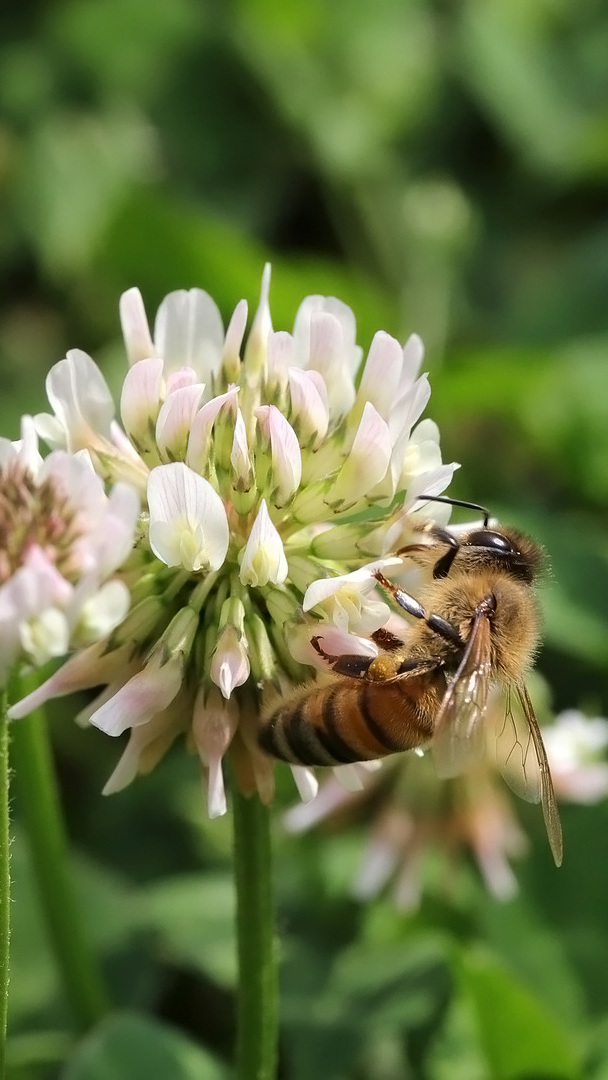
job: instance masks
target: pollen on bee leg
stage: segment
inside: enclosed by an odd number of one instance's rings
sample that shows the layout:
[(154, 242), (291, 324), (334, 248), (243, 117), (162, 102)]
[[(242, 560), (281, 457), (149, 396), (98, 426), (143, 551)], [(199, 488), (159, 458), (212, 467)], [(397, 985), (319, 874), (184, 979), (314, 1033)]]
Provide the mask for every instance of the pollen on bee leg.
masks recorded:
[(394, 677), (397, 673), (397, 665), (393, 657), (382, 655), (378, 655), (371, 663), (367, 671), (367, 677), (372, 680), (377, 681), (385, 681)]

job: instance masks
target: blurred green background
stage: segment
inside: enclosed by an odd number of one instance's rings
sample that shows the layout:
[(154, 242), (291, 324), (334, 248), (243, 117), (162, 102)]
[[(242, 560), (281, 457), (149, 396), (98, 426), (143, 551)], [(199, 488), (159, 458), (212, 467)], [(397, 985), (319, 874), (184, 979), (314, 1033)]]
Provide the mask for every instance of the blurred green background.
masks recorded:
[[(45, 371), (72, 346), (91, 352), (116, 388), (123, 368), (116, 304), (123, 289), (139, 284), (150, 314), (167, 290), (198, 285), (212, 293), (226, 318), (242, 295), (255, 305), (264, 260), (274, 263), (271, 303), (275, 328), (290, 328), (300, 299), (308, 293), (336, 294), (353, 307), (364, 347), (379, 327), (403, 338), (414, 329), (425, 339), (433, 389), (429, 414), (440, 423), (445, 459), (463, 463), (451, 490), (534, 532), (551, 553), (552, 575), (543, 592), (547, 641), (539, 664), (552, 689), (554, 709), (581, 706), (592, 714), (608, 710), (608, 544), (608, 7), (600, 0), (338, 0), (199, 2), (194, 0), (43, 0), (6, 9), (0, 17), (0, 431), (15, 438), (20, 414), (43, 409)], [(473, 867), (463, 863), (448, 892), (432, 874), (418, 914), (401, 914), (388, 896), (363, 906), (350, 899), (350, 885), (369, 825), (363, 816), (345, 828), (285, 838), (276, 814), (276, 859), (283, 984), (283, 1080), (506, 1080), (563, 1077), (608, 1078), (608, 807), (564, 807), (566, 860), (559, 873), (551, 865), (538, 811), (518, 807), (533, 841), (529, 857), (516, 866), (522, 893), (505, 905), (488, 898)], [(77, 730), (65, 703), (56, 709), (53, 729), (79, 884), (121, 1013), (82, 1043), (75, 1042), (38, 910), (16, 805), (12, 1060), (16, 1080), (227, 1076), (233, 1037), (233, 953), (229, 821), (206, 823), (195, 763), (178, 750), (149, 778), (108, 801), (98, 796), (118, 748), (98, 732)], [(295, 800), (290, 780), (283, 777), (280, 806)]]

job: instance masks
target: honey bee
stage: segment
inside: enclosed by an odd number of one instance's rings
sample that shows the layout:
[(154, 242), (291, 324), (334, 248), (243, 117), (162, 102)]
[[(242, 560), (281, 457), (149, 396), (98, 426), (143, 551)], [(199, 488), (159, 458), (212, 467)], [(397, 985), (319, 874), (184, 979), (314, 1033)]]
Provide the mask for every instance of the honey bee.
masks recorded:
[[(458, 537), (443, 526), (425, 525), (423, 542), (412, 544), (396, 553), (432, 570), (432, 581), (423, 588), (419, 601), (376, 571), (375, 578), (401, 608), (416, 620), (405, 642), (382, 629), (371, 636), (382, 651), (375, 657), (352, 655), (331, 656), (324, 649), (320, 635), (312, 642), (335, 676), (299, 689), (273, 706), (259, 733), (260, 747), (277, 758), (300, 765), (336, 765), (376, 759), (401, 751), (430, 745), (440, 778), (449, 778), (459, 774), (486, 752), (490, 714), (487, 708), (490, 688), (495, 683), (504, 693), (504, 706), (494, 732), (497, 766), (517, 795), (531, 802), (541, 802), (550, 845), (556, 865), (562, 864), (562, 832), (546, 753), (525, 680), (539, 643), (540, 620), (534, 589), (545, 556), (536, 542), (512, 527), (489, 528), (489, 515), (485, 510), (483, 524)], [(449, 502), (483, 511), (483, 507), (437, 496), (433, 501)]]

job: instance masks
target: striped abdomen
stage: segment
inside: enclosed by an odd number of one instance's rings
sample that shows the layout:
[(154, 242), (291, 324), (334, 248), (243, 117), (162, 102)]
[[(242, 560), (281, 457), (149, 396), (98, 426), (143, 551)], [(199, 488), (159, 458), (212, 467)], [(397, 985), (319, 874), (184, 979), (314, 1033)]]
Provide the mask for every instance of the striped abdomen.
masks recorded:
[(337, 678), (326, 685), (304, 689), (279, 705), (266, 720), (259, 737), (261, 747), (276, 758), (304, 765), (334, 765), (374, 759), (425, 744), (432, 734), (433, 721), (442, 698), (442, 687), (439, 679), (426, 675), (389, 684)]

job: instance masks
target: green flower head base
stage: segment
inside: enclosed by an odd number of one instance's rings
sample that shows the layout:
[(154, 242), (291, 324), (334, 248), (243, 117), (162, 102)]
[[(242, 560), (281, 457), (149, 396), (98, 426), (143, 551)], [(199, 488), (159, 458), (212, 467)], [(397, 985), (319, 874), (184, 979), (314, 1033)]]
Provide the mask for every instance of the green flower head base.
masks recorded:
[[(443, 492), (456, 466), (442, 465), (436, 424), (420, 417), (431, 395), (426, 375), (418, 375), (424, 348), (415, 334), (403, 346), (381, 330), (374, 336), (357, 389), (356, 376), (362, 361), (353, 312), (339, 300), (311, 295), (300, 304), (292, 333), (273, 330), (268, 299), (270, 270), (265, 268), (261, 299), (244, 346), (248, 305), (239, 302), (225, 332), (218, 309), (208, 293), (196, 289), (172, 293), (161, 302), (151, 337), (139, 290), (131, 289), (122, 297), (120, 311), (129, 365), (121, 392), (121, 427), (115, 420), (112, 396), (99, 369), (87, 354), (74, 349), (50, 371), (46, 386), (53, 413), (36, 417), (37, 430), (50, 446), (75, 454), (85, 449), (99, 479), (135, 488), (143, 506), (132, 550), (122, 565), (121, 580), (131, 593), (130, 613), (104, 639), (78, 651), (42, 687), (11, 710), (19, 717), (46, 699), (87, 687), (105, 686), (85, 719), (114, 737), (129, 728), (130, 740), (104, 791), (116, 791), (156, 764), (180, 732), (201, 757), (211, 816), (225, 812), (222, 759), (229, 747), (241, 788), (269, 801), (273, 793), (273, 763), (256, 745), (261, 698), (269, 685), (279, 689), (304, 678), (317, 660), (309, 638), (321, 631), (331, 647), (350, 652), (374, 648), (364, 638), (388, 621), (390, 608), (377, 596), (372, 570), (411, 535), (411, 515), (424, 513), (418, 498)], [(302, 797), (311, 798), (317, 783), (309, 769), (292, 769)]]

